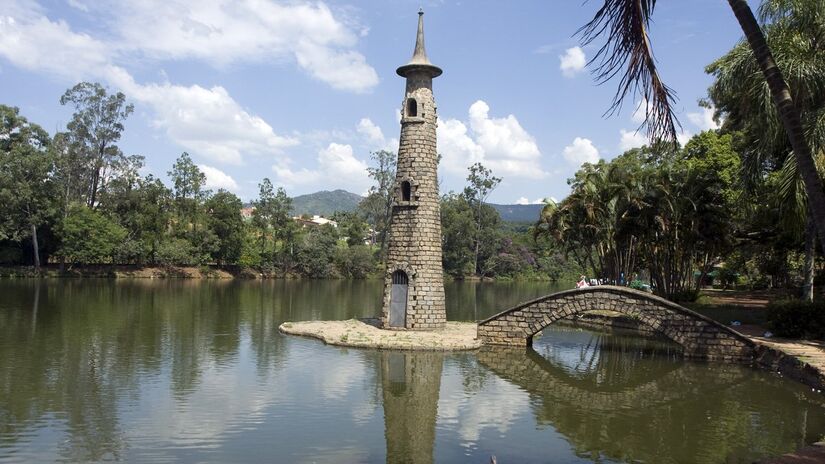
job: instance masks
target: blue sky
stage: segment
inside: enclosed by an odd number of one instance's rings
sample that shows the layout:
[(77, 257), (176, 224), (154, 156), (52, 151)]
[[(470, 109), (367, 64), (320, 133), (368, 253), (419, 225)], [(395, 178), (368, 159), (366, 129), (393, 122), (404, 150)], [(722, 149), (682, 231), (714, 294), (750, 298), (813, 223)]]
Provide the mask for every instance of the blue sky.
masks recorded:
[[(489, 200), (499, 203), (533, 202), (546, 197), (563, 198), (569, 190), (566, 181), (584, 160), (610, 159), (642, 141), (634, 102), (628, 102), (621, 114), (605, 118), (616, 83), (597, 87), (583, 63), (595, 54), (595, 46), (581, 48), (573, 34), (594, 14), (600, 0), (508, 1), (387, 1), (321, 2), (254, 0), (0, 0), (0, 103), (19, 107), (24, 115), (52, 133), (70, 120), (71, 109), (58, 104), (63, 91), (82, 80), (95, 81), (124, 92), (135, 107), (120, 145), (125, 153), (146, 156), (146, 171), (163, 177), (182, 150), (189, 152), (206, 173), (211, 188), (227, 188), (246, 200), (256, 197), (258, 181), (267, 176), (291, 195), (341, 188), (362, 194), (371, 186), (366, 174), (370, 151), (397, 148), (398, 116), (405, 83), (394, 71), (411, 57), (419, 5), (425, 9), (426, 46), (430, 60), (445, 70), (433, 84), (439, 115), (442, 191), (463, 189), (468, 165), (480, 160), (504, 180)], [(714, 126), (708, 112), (697, 105), (711, 82), (703, 67), (730, 49), (742, 35), (726, 2), (719, 0), (659, 1), (651, 35), (664, 80), (679, 93), (678, 111), (686, 136)]]

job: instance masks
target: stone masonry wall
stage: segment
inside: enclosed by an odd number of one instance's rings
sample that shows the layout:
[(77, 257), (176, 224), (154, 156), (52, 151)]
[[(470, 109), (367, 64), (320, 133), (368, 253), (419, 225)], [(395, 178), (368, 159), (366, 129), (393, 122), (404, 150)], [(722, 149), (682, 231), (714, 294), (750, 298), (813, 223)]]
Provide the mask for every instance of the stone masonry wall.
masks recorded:
[(518, 346), (526, 346), (531, 344), (533, 336), (545, 327), (561, 319), (592, 310), (612, 310), (637, 319), (683, 347), (685, 356), (697, 358), (730, 361), (752, 361), (755, 350), (753, 342), (729, 328), (688, 309), (659, 297), (622, 287), (598, 286), (561, 292), (520, 305), (479, 323), (478, 335), (485, 344)]
[[(397, 269), (407, 273), (409, 281), (405, 329), (428, 329), (445, 327), (446, 315), (442, 265), (440, 209), (437, 180), (436, 109), (432, 91), (432, 78), (424, 72), (410, 74), (407, 78), (405, 98), (402, 104), (401, 132), (395, 183), (396, 200), (392, 211), (388, 241), (382, 320), (383, 326), (388, 328), (392, 275)], [(410, 182), (411, 188), (410, 201), (402, 201), (401, 185), (403, 181)], [(417, 115), (413, 117), (407, 115), (408, 98), (416, 99)]]

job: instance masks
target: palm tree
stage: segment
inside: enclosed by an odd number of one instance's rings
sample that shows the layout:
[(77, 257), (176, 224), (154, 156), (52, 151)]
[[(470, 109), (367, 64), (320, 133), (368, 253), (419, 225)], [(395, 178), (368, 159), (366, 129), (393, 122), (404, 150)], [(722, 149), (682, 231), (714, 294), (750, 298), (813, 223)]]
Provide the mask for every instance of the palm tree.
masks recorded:
[[(586, 45), (605, 35), (607, 39), (590, 63), (598, 62), (595, 72), (598, 81), (602, 83), (621, 75), (617, 92), (608, 113), (618, 111), (627, 96), (638, 95), (644, 98), (646, 118), (641, 127), (646, 129), (651, 140), (662, 139), (675, 142), (679, 124), (674, 112), (675, 94), (660, 78), (647, 31), (657, 0), (605, 0), (593, 19), (578, 31)], [(776, 63), (763, 33), (746, 0), (728, 0), (769, 87), (775, 105), (797, 163), (799, 172), (803, 182), (821, 246), (825, 247), (825, 192), (822, 181), (817, 172), (811, 147), (806, 140), (799, 110), (795, 104), (789, 87)], [(793, 0), (766, 0), (767, 9), (778, 15), (785, 14), (796, 6)]]
[[(708, 66), (706, 71), (716, 77), (708, 92), (717, 112), (725, 115), (724, 130), (742, 132), (749, 150), (742, 152), (745, 186), (752, 192), (764, 178), (766, 171), (777, 170), (778, 188), (772, 195), (782, 216), (782, 226), (792, 237), (805, 237), (805, 275), (802, 299), (811, 301), (813, 294), (813, 270), (816, 230), (807, 202), (804, 183), (799, 173), (797, 163), (773, 101), (771, 91), (748, 44), (742, 41), (726, 54)], [(823, 158), (825, 154), (825, 84), (822, 77), (825, 71), (825, 0), (768, 0), (761, 5), (760, 14), (762, 21), (771, 22), (764, 27), (765, 38), (778, 64), (789, 72), (786, 76), (795, 106), (800, 109), (805, 137), (812, 149), (820, 177), (823, 172)]]

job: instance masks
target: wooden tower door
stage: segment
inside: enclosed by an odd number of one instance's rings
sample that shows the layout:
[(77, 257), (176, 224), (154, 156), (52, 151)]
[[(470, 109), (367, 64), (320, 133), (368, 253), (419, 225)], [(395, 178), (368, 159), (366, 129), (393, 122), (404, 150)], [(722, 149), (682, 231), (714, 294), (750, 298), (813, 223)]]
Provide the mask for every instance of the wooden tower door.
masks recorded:
[(392, 274), (391, 302), (390, 305), (390, 327), (405, 327), (408, 289), (408, 277), (405, 272), (398, 270)]

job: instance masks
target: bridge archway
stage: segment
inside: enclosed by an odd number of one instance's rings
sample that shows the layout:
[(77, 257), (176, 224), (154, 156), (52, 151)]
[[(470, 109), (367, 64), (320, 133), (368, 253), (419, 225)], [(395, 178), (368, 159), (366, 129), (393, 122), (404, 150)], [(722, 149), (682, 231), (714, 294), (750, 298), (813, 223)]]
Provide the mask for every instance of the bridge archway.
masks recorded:
[(753, 360), (755, 345), (750, 339), (719, 323), (677, 304), (651, 294), (623, 287), (609, 286), (595, 286), (559, 292), (524, 303), (495, 315), (478, 323), (478, 337), (487, 345), (530, 346), (534, 335), (554, 322), (592, 310), (609, 310), (618, 312), (638, 320), (681, 346), (686, 357), (731, 361), (748, 361)]

